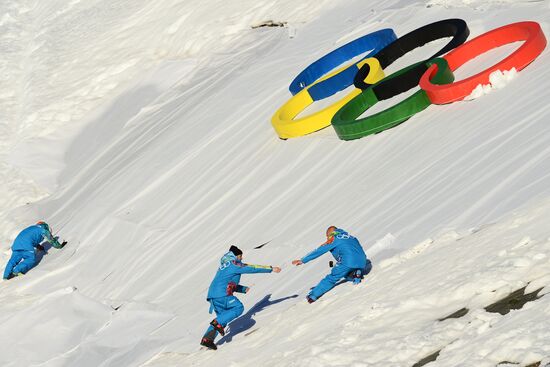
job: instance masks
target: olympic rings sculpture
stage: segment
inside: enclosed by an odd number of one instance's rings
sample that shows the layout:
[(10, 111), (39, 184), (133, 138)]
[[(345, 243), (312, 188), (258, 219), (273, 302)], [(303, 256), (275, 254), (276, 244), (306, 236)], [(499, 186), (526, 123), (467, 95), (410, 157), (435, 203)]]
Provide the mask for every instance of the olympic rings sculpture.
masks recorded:
[[(489, 76), (493, 71), (521, 70), (537, 58), (546, 46), (547, 42), (539, 24), (531, 21), (513, 23), (490, 31), (466, 42), (469, 32), (466, 22), (460, 19), (447, 19), (423, 26), (397, 39), (392, 29), (386, 29), (369, 34), (353, 41), (326, 55), (309, 66), (294, 79), (289, 88), (294, 96), (276, 112), (272, 119), (273, 126), (281, 139), (300, 136), (314, 132), (332, 124), (338, 136), (343, 140), (356, 139), (394, 127), (432, 104), (443, 104), (463, 100), (480, 84), (489, 84)], [(503, 45), (523, 40), (522, 45), (510, 55), (494, 65), (475, 75), (455, 82), (453, 72), (467, 62), (486, 52)], [(410, 51), (427, 43), (445, 37), (453, 37), (444, 47), (427, 59), (416, 63), (385, 77), (383, 69)], [(305, 117), (296, 119), (297, 115), (314, 102), (330, 96), (350, 86), (353, 82), (356, 89), (329, 107)], [(391, 98), (419, 85), (420, 90), (394, 106), (376, 114), (358, 119), (367, 110), (379, 101)], [(366, 49), (372, 49), (360, 62), (331, 71), (337, 66), (362, 53)]]

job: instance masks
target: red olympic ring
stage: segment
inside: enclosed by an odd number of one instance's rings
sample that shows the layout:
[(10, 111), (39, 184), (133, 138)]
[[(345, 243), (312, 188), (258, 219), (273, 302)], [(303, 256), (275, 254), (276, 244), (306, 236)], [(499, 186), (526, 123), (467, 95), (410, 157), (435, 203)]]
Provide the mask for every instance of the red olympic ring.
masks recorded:
[(435, 104), (445, 104), (464, 99), (480, 84), (489, 84), (490, 74), (498, 70), (507, 71), (513, 68), (520, 71), (534, 60), (546, 47), (547, 41), (539, 24), (531, 21), (525, 21), (509, 24), (492, 30), (475, 38), (452, 50), (442, 57), (448, 62), (450, 68), (453, 72), (468, 61), (490, 50), (514, 42), (525, 41), (519, 48), (503, 60), (489, 68), (473, 76), (453, 83), (438, 85), (430, 83), (431, 78), (436, 75), (437, 65), (433, 65), (424, 73), (419, 82), (420, 88), (426, 92), (431, 102)]

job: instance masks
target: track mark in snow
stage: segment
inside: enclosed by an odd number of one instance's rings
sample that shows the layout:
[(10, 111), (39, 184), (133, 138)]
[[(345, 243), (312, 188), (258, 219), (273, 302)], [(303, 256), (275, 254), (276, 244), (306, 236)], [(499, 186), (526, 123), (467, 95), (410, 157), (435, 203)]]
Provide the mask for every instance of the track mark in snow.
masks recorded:
[(253, 329), (253, 330), (248, 332), (243, 336), (248, 336), (253, 333), (257, 331), (258, 329), (259, 331), (258, 327), (257, 329)]
[(531, 238), (528, 236), (524, 237), (511, 249), (515, 250), (528, 244), (531, 242)]
[(188, 353), (168, 352), (162, 352), (153, 357), (148, 361), (141, 365), (140, 367), (165, 367), (179, 365), (186, 365), (181, 363), (185, 361), (186, 357), (192, 355)]
[(388, 259), (386, 259), (380, 262), (379, 267), (383, 269), (391, 266), (398, 265), (419, 255), (432, 245), (434, 242), (434, 240), (429, 238), (409, 249), (399, 254)]

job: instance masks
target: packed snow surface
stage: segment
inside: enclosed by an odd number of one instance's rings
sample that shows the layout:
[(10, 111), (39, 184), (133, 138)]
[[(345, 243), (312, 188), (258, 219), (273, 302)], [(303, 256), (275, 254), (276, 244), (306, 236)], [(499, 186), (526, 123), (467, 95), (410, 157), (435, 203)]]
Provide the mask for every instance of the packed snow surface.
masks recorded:
[[(269, 122), (274, 111), (289, 98), (288, 84), (302, 69), (331, 50), (369, 32), (390, 26), (399, 36), (428, 23), (447, 18), (462, 18), (468, 23), (472, 37), (508, 23), (533, 19), (549, 37), (550, 1), (402, 0), (206, 1), (80, 0), (5, 1), (0, 6), (0, 267), (8, 261), (12, 241), (21, 229), (41, 219), (49, 222), (58, 236), (70, 243), (62, 250), (50, 249), (37, 267), (22, 277), (0, 283), (0, 366), (9, 366), (351, 366), (410, 366), (431, 355), (437, 357), (429, 366), (521, 366), (550, 364), (550, 192), (550, 57), (547, 49), (522, 72), (502, 71), (471, 100), (429, 108), (396, 128), (357, 141), (341, 142), (331, 127), (302, 138), (279, 141)], [(245, 262), (282, 266), (281, 274), (244, 275), (242, 282), (252, 290), (241, 297), (246, 312), (229, 327), (216, 352), (199, 350), (199, 340), (211, 319), (205, 294), (221, 257), (232, 243), (243, 249)], [(373, 262), (373, 272), (359, 285), (341, 284), (311, 306), (303, 298), (328, 271), (329, 255), (297, 268), (289, 264), (321, 243), (327, 226), (338, 225), (359, 238)], [(457, 70), (456, 79), (466, 78), (498, 62), (520, 45), (515, 43), (488, 52)], [(525, 293), (537, 292), (538, 298), (504, 315), (487, 311), (486, 307), (525, 287)], [(410, 53), (387, 68), (388, 74), (430, 55), (447, 41), (440, 39)], [(341, 97), (345, 91), (307, 109), (306, 114)], [(407, 93), (375, 106), (381, 110), (406, 97)], [(255, 28), (266, 22), (285, 26)]]

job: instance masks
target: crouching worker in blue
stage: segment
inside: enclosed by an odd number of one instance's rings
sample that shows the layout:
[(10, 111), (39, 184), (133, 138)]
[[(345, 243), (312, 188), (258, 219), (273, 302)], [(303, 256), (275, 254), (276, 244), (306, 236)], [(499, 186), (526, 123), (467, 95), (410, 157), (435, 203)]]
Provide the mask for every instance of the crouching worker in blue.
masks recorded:
[(28, 227), (19, 233), (12, 245), (12, 254), (6, 266), (3, 277), (5, 280), (24, 274), (36, 265), (36, 256), (35, 251), (44, 251), (44, 248), (40, 245), (45, 238), (53, 247), (60, 249), (67, 243), (64, 241), (61, 245), (55, 236), (53, 236), (47, 223), (41, 221), (34, 225)]
[(320, 283), (311, 290), (307, 297), (308, 302), (312, 303), (335, 286), (338, 281), (343, 278), (347, 281), (352, 281), (356, 284), (360, 283), (364, 275), (368, 274), (371, 270), (372, 266), (358, 240), (345, 231), (334, 226), (330, 226), (326, 232), (327, 241), (301, 259), (293, 260), (292, 264), (298, 266), (306, 263), (317, 258), (330, 250), (337, 263), (332, 269), (331, 273), (321, 280)]
[(218, 333), (225, 335), (224, 327), (243, 313), (244, 309), (243, 305), (238, 298), (233, 295), (234, 292), (245, 293), (249, 291), (248, 287), (239, 284), (240, 280), (241, 274), (252, 273), (269, 273), (274, 272), (278, 273), (282, 270), (278, 267), (257, 265), (253, 265), (242, 263), (242, 251), (235, 246), (231, 246), (229, 251), (221, 258), (220, 265), (208, 291), (207, 299), (210, 303), (210, 312), (215, 311), (217, 317), (211, 322), (200, 344), (214, 350), (218, 348), (214, 342)]

